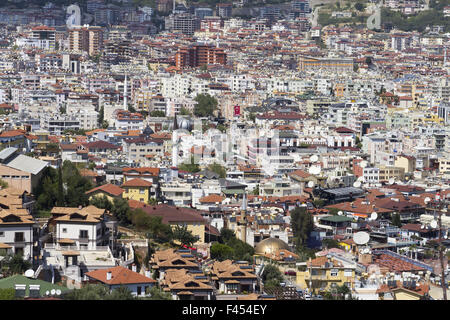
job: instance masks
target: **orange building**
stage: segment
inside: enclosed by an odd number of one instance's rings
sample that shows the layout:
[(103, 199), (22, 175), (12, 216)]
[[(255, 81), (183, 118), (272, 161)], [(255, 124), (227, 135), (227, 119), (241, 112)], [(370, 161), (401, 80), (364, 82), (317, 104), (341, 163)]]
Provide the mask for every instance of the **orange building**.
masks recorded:
[(179, 48), (175, 58), (176, 62), (176, 66), (178, 69), (182, 69), (186, 67), (197, 67), (205, 65), (214, 64), (220, 64), (225, 65), (227, 61), (227, 56), (223, 49), (207, 45), (197, 45), (190, 47), (185, 47)]

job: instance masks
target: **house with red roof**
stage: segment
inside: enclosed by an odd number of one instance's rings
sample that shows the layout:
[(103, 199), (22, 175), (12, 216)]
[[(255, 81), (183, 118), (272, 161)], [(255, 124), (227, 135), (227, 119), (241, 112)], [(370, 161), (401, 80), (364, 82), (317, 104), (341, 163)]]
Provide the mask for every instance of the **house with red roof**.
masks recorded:
[(150, 199), (154, 193), (152, 190), (152, 182), (139, 178), (135, 178), (124, 182), (120, 187), (125, 190), (122, 195), (124, 199), (131, 199), (143, 202), (148, 203)]
[(88, 272), (84, 275), (88, 278), (88, 283), (99, 283), (107, 286), (110, 291), (121, 287), (125, 287), (130, 290), (131, 294), (138, 297), (142, 297), (149, 296), (148, 290), (155, 285), (156, 285), (157, 281), (151, 278), (151, 274), (148, 270), (145, 276), (122, 266), (116, 266), (116, 267), (105, 269), (100, 269)]
[(116, 185), (112, 184), (106, 184), (99, 186), (85, 192), (89, 197), (89, 201), (96, 197), (101, 197), (105, 196), (107, 197), (109, 201), (113, 201), (114, 198), (121, 198), (125, 190), (122, 188)]

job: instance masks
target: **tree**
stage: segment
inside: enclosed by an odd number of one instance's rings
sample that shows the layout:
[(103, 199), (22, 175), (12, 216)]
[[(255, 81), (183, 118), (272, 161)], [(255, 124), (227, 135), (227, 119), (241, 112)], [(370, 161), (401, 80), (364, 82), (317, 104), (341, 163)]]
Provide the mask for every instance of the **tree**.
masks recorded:
[(339, 242), (337, 240), (331, 239), (323, 239), (322, 242), (322, 248), (328, 248), (326, 249), (335, 248), (339, 248)]
[(98, 118), (98, 122), (99, 126), (102, 126), (103, 125), (104, 117), (104, 106), (101, 106), (99, 112)]
[(183, 107), (181, 107), (180, 111), (180, 115), (187, 115), (191, 116), (192, 114), (187, 108)]
[(59, 166), (58, 171), (58, 180), (57, 199), (57, 205), (60, 206), (64, 206), (64, 194), (63, 181), (63, 177), (62, 168), (63, 167)]
[(112, 206), (111, 211), (121, 224), (127, 225), (131, 222), (129, 217), (130, 209), (127, 200), (122, 198), (114, 198)]
[(214, 172), (218, 174), (220, 178), (225, 178), (226, 176), (226, 168), (223, 166), (215, 162), (214, 163), (208, 166), (208, 168), (209, 170)]
[(211, 247), (210, 250), (210, 254), (212, 259), (217, 259), (215, 260), (221, 261), (229, 259), (233, 259), (234, 253), (234, 252), (233, 248), (232, 248), (227, 245), (218, 243), (214, 243)]
[(215, 98), (208, 94), (199, 94), (194, 99), (197, 103), (194, 108), (194, 115), (198, 116), (199, 117), (207, 117), (212, 115), (213, 113), (217, 108), (218, 102)]
[(259, 183), (252, 192), (253, 195), (259, 195), (260, 193)]
[(357, 10), (361, 12), (365, 9), (365, 4), (358, 2), (356, 4), (355, 2), (354, 8)]
[(103, 129), (107, 129), (109, 126), (109, 122), (107, 120), (103, 120), (102, 124), (101, 125)]
[(8, 188), (8, 183), (2, 179), (0, 179), (0, 188)]
[(195, 157), (191, 156), (190, 161), (190, 163), (183, 163), (178, 166), (179, 169), (183, 171), (192, 172), (192, 173), (199, 172), (200, 170), (200, 168), (198, 164), (196, 163), (194, 163), (194, 158)]
[(136, 300), (136, 298), (128, 288), (124, 286), (120, 286), (120, 287), (113, 290), (112, 291), (109, 295), (106, 295), (106, 300)]
[(265, 266), (262, 274), (261, 277), (264, 284), (264, 290), (269, 292), (277, 289), (281, 287), (280, 283), (283, 281), (283, 277), (280, 271), (276, 266), (272, 264), (269, 264)]
[(336, 208), (329, 208), (328, 211), (329, 214), (334, 215), (338, 215), (338, 213), (340, 210)]
[(90, 204), (93, 205), (98, 208), (105, 209), (109, 211), (111, 211), (112, 207), (112, 203), (109, 200), (106, 195), (102, 195), (104, 196), (97, 196), (93, 197), (90, 201)]
[(399, 229), (402, 225), (400, 215), (398, 213), (394, 213), (392, 216), (392, 220), (391, 220), (393, 225), (399, 227)]
[(65, 295), (65, 299), (70, 300), (105, 300), (105, 298), (109, 295), (109, 291), (107, 287), (105, 285), (101, 284), (89, 284), (79, 289), (75, 289)]
[(196, 242), (198, 241), (198, 237), (194, 236), (191, 231), (188, 230), (186, 225), (182, 226), (176, 225), (174, 229), (173, 230), (173, 239), (178, 241), (183, 245), (190, 247)]
[(10, 255), (6, 256), (2, 263), (3, 266), (7, 267), (10, 274), (21, 274), (25, 272), (27, 270), (31, 268), (31, 263), (28, 261), (24, 260), (22, 256), (18, 254), (14, 254), (16, 255)]
[(296, 207), (291, 213), (291, 225), (296, 245), (301, 246), (306, 245), (307, 241), (312, 230), (313, 230), (314, 224), (312, 216), (307, 212), (305, 207)]
[(14, 300), (15, 298), (15, 289), (13, 288), (3, 288), (1, 289), (0, 290), (0, 299), (1, 301), (6, 300)]
[(166, 115), (164, 111), (156, 110), (154, 110), (150, 112), (150, 116), (153, 117), (165, 117)]
[(153, 286), (149, 289), (147, 289), (147, 292), (150, 293), (150, 297), (147, 299), (154, 300), (172, 300), (172, 297), (170, 293), (169, 292), (165, 292), (160, 289), (156, 286)]
[(220, 239), (222, 243), (227, 243), (230, 239), (235, 238), (235, 232), (233, 230), (226, 228), (222, 228), (220, 231)]

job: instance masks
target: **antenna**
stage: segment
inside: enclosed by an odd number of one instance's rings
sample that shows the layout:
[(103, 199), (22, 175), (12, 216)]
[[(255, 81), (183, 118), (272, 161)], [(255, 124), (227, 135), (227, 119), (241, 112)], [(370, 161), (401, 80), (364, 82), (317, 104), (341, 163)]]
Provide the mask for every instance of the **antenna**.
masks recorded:
[(376, 220), (378, 218), (378, 214), (376, 212), (372, 212), (371, 215), (371, 220)]
[(361, 231), (359, 232), (358, 232), (353, 235), (353, 239), (356, 244), (361, 245), (365, 245), (370, 239), (370, 235), (366, 232)]

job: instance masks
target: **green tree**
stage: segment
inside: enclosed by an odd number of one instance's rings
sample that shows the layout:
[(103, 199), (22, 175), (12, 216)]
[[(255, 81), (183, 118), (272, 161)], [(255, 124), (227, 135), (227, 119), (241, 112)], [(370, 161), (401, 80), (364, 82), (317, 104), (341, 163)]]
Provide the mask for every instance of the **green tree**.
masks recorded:
[(99, 126), (102, 126), (103, 125), (104, 117), (104, 107), (103, 104), (100, 108), (98, 118), (98, 122)]
[(259, 183), (252, 192), (253, 195), (259, 195), (260, 193)]
[(322, 242), (322, 248), (329, 248), (327, 249), (334, 248), (339, 248), (339, 242), (337, 240), (331, 239), (323, 239)]
[(126, 225), (130, 224), (130, 208), (127, 200), (122, 198), (114, 198), (112, 206), (111, 211), (113, 214), (121, 224)]
[(165, 112), (158, 110), (154, 110), (150, 112), (150, 116), (153, 117), (164, 117), (166, 116)]
[(220, 242), (223, 243), (227, 243), (230, 239), (235, 238), (235, 233), (233, 230), (226, 228), (222, 228), (220, 231)]
[(394, 213), (392, 216), (392, 220), (391, 220), (393, 225), (399, 227), (399, 229), (402, 225), (400, 215), (398, 213)]
[(334, 215), (338, 215), (338, 213), (340, 210), (336, 208), (329, 208), (328, 211), (329, 214)]
[(108, 296), (107, 294), (105, 298), (107, 300), (135, 300), (137, 299), (128, 288), (124, 286), (121, 286), (111, 291), (113, 292), (111, 292)]
[(0, 179), (0, 188), (8, 188), (8, 183), (2, 179)]
[(169, 292), (165, 292), (160, 289), (156, 286), (152, 286), (149, 290), (148, 288), (148, 293), (150, 293), (150, 297), (147, 299), (152, 300), (172, 300), (172, 297), (170, 293)]
[(357, 2), (356, 4), (355, 2), (354, 8), (359, 11), (361, 12), (364, 11), (365, 7), (365, 4), (363, 3)]
[(195, 157), (191, 156), (190, 161), (190, 163), (183, 163), (178, 166), (179, 170), (195, 173), (200, 171), (200, 168), (198, 164), (196, 163), (194, 163), (194, 158)]
[(198, 241), (198, 237), (194, 236), (191, 231), (188, 230), (186, 225), (182, 226), (176, 225), (173, 230), (173, 238), (174, 240), (178, 240), (181, 244), (181, 245), (185, 245), (191, 247), (194, 243)]
[(63, 181), (63, 177), (62, 168), (63, 167), (59, 166), (58, 171), (58, 180), (57, 199), (57, 206), (64, 206), (64, 194)]
[(109, 294), (109, 290), (108, 289), (105, 285), (101, 284), (89, 284), (79, 289), (75, 289), (65, 295), (65, 299), (70, 300), (105, 300)]
[(305, 207), (298, 207), (290, 212), (291, 218), (291, 225), (295, 242), (297, 246), (302, 246), (306, 245), (307, 241), (312, 230), (313, 230), (314, 224), (312, 216), (308, 213)]
[(283, 282), (283, 278), (282, 274), (279, 269), (275, 265), (271, 264), (269, 264), (265, 266), (261, 277), (264, 284), (264, 291), (269, 292), (281, 287), (280, 283)]
[(214, 163), (209, 165), (208, 168), (209, 170), (214, 172), (218, 174), (220, 178), (225, 178), (226, 176), (226, 168), (223, 166), (215, 162)]
[(194, 108), (194, 115), (198, 116), (199, 117), (207, 117), (212, 115), (213, 113), (217, 108), (218, 102), (215, 98), (208, 94), (199, 94), (194, 99), (197, 103)]
[(6, 256), (4, 260), (2, 261), (2, 265), (7, 268), (10, 274), (22, 274), (27, 270), (31, 268), (31, 264), (28, 260), (24, 260), (22, 256), (18, 254), (14, 254), (16, 255), (10, 255)]
[(98, 208), (105, 209), (109, 211), (111, 211), (112, 207), (112, 203), (109, 200), (106, 195), (102, 195), (104, 196), (97, 196), (93, 197), (90, 201), (90, 204), (93, 205)]
[(15, 298), (15, 289), (13, 288), (4, 288), (0, 289), (0, 301), (7, 300), (14, 300)]
[(215, 259), (219, 261), (223, 261), (229, 259), (233, 259), (234, 253), (235, 255), (233, 248), (227, 245), (218, 243), (213, 243), (210, 249), (210, 254), (212, 259)]
[(187, 108), (183, 107), (181, 107), (180, 111), (180, 115), (187, 115), (191, 116), (192, 114)]

